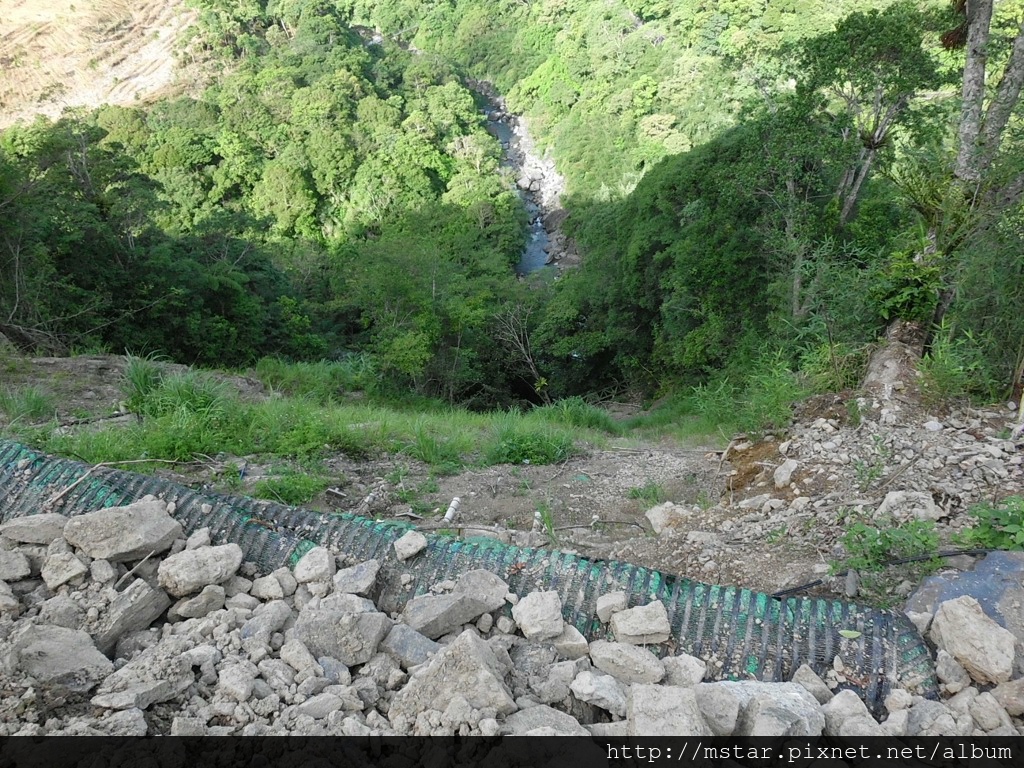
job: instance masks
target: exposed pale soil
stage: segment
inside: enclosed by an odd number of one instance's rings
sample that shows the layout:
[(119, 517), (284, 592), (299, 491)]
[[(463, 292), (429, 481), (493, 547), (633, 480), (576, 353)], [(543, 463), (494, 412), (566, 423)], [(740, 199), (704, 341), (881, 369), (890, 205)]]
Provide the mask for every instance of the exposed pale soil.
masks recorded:
[(0, 67), (5, 75), (0, 80), (0, 129), (21, 120), (30, 121), (39, 114), (57, 118), (65, 108), (98, 106), (106, 103), (124, 105), (138, 104), (166, 94), (176, 83), (175, 43), (179, 36), (195, 19), (195, 12), (185, 8), (182, 0), (0, 0)]

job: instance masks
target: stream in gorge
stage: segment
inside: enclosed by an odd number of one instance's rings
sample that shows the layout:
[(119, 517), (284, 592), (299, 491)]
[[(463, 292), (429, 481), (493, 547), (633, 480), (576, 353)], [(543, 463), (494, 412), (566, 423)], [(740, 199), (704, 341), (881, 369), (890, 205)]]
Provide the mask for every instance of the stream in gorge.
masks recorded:
[(568, 251), (559, 227), (565, 216), (560, 200), (565, 187), (564, 179), (557, 171), (549, 153), (539, 154), (522, 118), (507, 111), (503, 100), (489, 83), (470, 81), (468, 86), (487, 100), (485, 128), (500, 142), (502, 149), (502, 167), (514, 176), (517, 189), (528, 215), (527, 241), (515, 271), (521, 276), (543, 270), (555, 272), (553, 266), (562, 262)]

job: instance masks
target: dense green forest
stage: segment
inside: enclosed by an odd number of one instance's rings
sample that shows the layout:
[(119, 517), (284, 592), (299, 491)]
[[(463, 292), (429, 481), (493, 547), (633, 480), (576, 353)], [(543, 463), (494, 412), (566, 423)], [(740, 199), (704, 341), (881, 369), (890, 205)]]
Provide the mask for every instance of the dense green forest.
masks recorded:
[[(1023, 2), (1003, 0), (989, 22), (955, 2), (687, 0), (536, 0), (189, 0), (201, 15), (180, 57), (211, 75), (205, 91), (137, 108), (111, 107), (10, 128), (0, 135), (0, 331), (24, 349), (155, 352), (200, 365), (243, 366), (267, 355), (295, 360), (359, 358), (383, 393), (410, 393), (483, 408), (617, 390), (659, 395), (694, 386), (736, 396), (757, 382), (785, 380), (788, 391), (855, 387), (878, 337), (895, 321), (919, 324), (927, 337), (926, 379), (940, 396), (1006, 396), (1024, 361), (1024, 249), (1020, 203), (1024, 174), (1017, 106), (1024, 69)], [(577, 240), (583, 264), (552, 281), (518, 281), (512, 271), (524, 243), (525, 214), (512, 180), (500, 171), (501, 147), (484, 129), (483, 99), (466, 87), (470, 78), (491, 82), (555, 157), (568, 182), (566, 230)], [(967, 86), (982, 49), (980, 89)]]

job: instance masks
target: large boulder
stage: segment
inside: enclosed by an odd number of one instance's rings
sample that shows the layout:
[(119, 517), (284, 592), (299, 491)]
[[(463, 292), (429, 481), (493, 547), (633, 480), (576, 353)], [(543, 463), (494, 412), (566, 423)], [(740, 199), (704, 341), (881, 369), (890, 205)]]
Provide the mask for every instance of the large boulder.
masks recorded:
[(233, 543), (225, 545), (188, 550), (169, 556), (162, 561), (158, 569), (159, 584), (173, 596), (180, 597), (200, 591), (209, 584), (219, 584), (233, 577), (242, 563), (243, 554), (239, 545)]
[(944, 649), (966, 669), (973, 679), (982, 683), (1002, 683), (1008, 681), (1012, 674), (1015, 655), (1015, 637), (1010, 631), (1000, 626), (985, 614), (977, 600), (967, 595), (941, 603), (932, 623), (931, 637), (938, 647)]
[(71, 544), (79, 548), (92, 558), (120, 562), (140, 560), (154, 552), (158, 554), (167, 551), (175, 540), (182, 535), (182, 526), (168, 514), (166, 503), (156, 500), (137, 502), (127, 506), (108, 508), (71, 518), (64, 527), (64, 538)]
[(403, 719), (407, 725), (414, 722), (418, 714), (429, 709), (436, 709), (439, 702), (449, 702), (457, 694), (463, 696), (474, 709), (493, 709), (500, 715), (508, 715), (518, 709), (505, 683), (499, 663), (492, 649), (471, 630), (466, 630), (413, 674), (404, 688), (396, 694), (390, 706), (389, 716), (393, 723)]
[(97, 649), (87, 632), (51, 625), (24, 624), (16, 630), (12, 640), (12, 652), (7, 660), (8, 674), (18, 673), (33, 678), (43, 687), (81, 692), (89, 691), (113, 671), (112, 662)]

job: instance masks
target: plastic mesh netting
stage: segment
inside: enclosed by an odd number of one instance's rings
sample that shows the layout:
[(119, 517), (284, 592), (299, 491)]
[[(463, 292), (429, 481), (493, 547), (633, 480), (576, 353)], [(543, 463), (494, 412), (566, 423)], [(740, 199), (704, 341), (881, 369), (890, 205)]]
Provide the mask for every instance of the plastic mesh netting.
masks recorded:
[(597, 597), (623, 590), (631, 607), (660, 599), (666, 607), (671, 628), (669, 641), (651, 649), (662, 654), (684, 652), (709, 660), (709, 676), (718, 679), (787, 680), (804, 662), (821, 675), (838, 665), (846, 686), (856, 691), (877, 711), (888, 691), (897, 687), (934, 698), (938, 692), (931, 655), (913, 624), (903, 615), (842, 601), (800, 597), (778, 598), (741, 588), (705, 584), (627, 563), (591, 560), (555, 550), (514, 547), (489, 539), (464, 540), (445, 536), (428, 536), (428, 548), (410, 562), (398, 563), (391, 545), (410, 527), (400, 523), (375, 521), (346, 514), (315, 512), (260, 500), (196, 491), (163, 479), (51, 457), (10, 441), (0, 441), (0, 522), (49, 511), (71, 516), (129, 503), (149, 494), (175, 504), (173, 514), (188, 533), (207, 527), (215, 544), (237, 542), (247, 559), (263, 573), (294, 564), (313, 547), (322, 545), (353, 562), (376, 558), (382, 563), (378, 604), (384, 611), (399, 611), (407, 601), (437, 583), (473, 569), (486, 569), (502, 577), (516, 594), (553, 589), (561, 597), (564, 618), (589, 639), (610, 638), (609, 628), (596, 617)]

